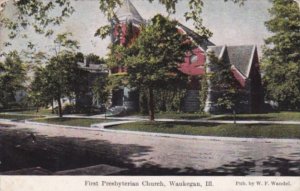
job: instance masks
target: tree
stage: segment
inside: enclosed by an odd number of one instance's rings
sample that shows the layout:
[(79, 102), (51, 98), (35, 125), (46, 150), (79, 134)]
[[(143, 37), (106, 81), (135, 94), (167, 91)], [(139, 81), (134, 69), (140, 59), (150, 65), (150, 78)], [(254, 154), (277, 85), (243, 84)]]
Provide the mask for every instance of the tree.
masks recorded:
[(92, 90), (93, 96), (97, 103), (97, 105), (106, 103), (107, 99), (108, 99), (109, 93), (107, 86), (107, 76), (100, 76), (102, 77), (97, 77), (93, 82), (92, 86)]
[(191, 50), (192, 44), (188, 36), (179, 32), (177, 28), (177, 21), (170, 21), (166, 18), (160, 15), (156, 15), (147, 26), (143, 27), (140, 34), (136, 40), (128, 47), (117, 46), (117, 48), (113, 49), (108, 62), (127, 68), (127, 73), (121, 77), (123, 83), (127, 83), (130, 87), (134, 87), (147, 92), (149, 114), (150, 120), (154, 120), (155, 97), (154, 90), (157, 89), (165, 90), (171, 86), (176, 86), (183, 81), (187, 81), (187, 76), (178, 70), (179, 64), (184, 62), (185, 54), (188, 50)]
[[(37, 34), (42, 34), (48, 37), (54, 33), (52, 29), (53, 25), (59, 25), (68, 17), (73, 14), (74, 10), (71, 4), (71, 0), (51, 0), (47, 1), (39, 0), (10, 0), (15, 6), (17, 13), (18, 17), (12, 18), (8, 18), (3, 14), (1, 14), (2, 7), (5, 8), (6, 1), (0, 3), (0, 23), (6, 28), (10, 29), (9, 37), (12, 39), (19, 35), (26, 37), (22, 33), (22, 29), (25, 29), (31, 26)], [(59, 14), (51, 12), (55, 10), (59, 10)]]
[(273, 0), (273, 6), (269, 11), (271, 15), (271, 19), (265, 23), (268, 30), (274, 34), (265, 40), (265, 45), (263, 53), (263, 57), (264, 75), (263, 79), (266, 92), (267, 98), (278, 103), (280, 109), (300, 109), (300, 14), (299, 5), (293, 0)]
[(55, 56), (53, 56), (45, 68), (40, 68), (37, 73), (33, 82), (32, 85), (33, 94), (38, 98), (39, 98), (38, 103), (42, 103), (46, 104), (53, 100), (56, 100), (58, 104), (58, 113), (61, 118), (63, 116), (61, 99), (64, 97), (70, 97), (74, 96), (79, 83), (78, 75), (80, 72), (77, 62), (76, 55), (69, 52), (64, 51)]
[(15, 96), (17, 92), (18, 91), (23, 90), (25, 89), (24, 84), (25, 86), (24, 82), (26, 79), (26, 68), (22, 61), (17, 52), (12, 52), (7, 55), (5, 60), (4, 63), (0, 63), (0, 104), (5, 107), (8, 107), (10, 104), (15, 102)]
[(208, 67), (212, 68), (211, 69), (211, 73), (207, 76), (209, 79), (211, 92), (213, 93), (216, 100), (216, 106), (226, 110), (231, 110), (234, 114), (235, 112), (235, 108), (238, 102), (239, 90), (239, 85), (233, 74), (231, 70), (231, 65), (227, 63), (225, 59), (220, 59), (216, 57), (214, 53), (210, 52), (209, 51), (208, 56), (210, 61)]
[(103, 64), (105, 63), (103, 58), (100, 58), (100, 57), (96, 55), (91, 53), (92, 54), (88, 54), (86, 57), (86, 61), (89, 65), (90, 63), (92, 64), (96, 64), (98, 65)]
[[(13, 20), (0, 15), (0, 21), (3, 25), (11, 30), (10, 37), (15, 38), (20, 33), (21, 29), (27, 28), (27, 27), (32, 25), (37, 34), (42, 34), (48, 36), (52, 35), (54, 32), (49, 26), (60, 24), (75, 11), (70, 0), (51, 0), (47, 1), (39, 0), (15, 0), (11, 0), (15, 5), (18, 11), (18, 15), (21, 15), (15, 20)], [(203, 0), (190, 0), (186, 1), (188, 6), (190, 10), (183, 14), (187, 21), (191, 19), (194, 23), (194, 26), (197, 32), (202, 35), (208, 37), (212, 35), (212, 34), (208, 29), (204, 27), (202, 23), (203, 21), (200, 15), (202, 11), (203, 4)], [(99, 0), (100, 10), (104, 13), (106, 17), (110, 20), (115, 18), (115, 11), (117, 7), (121, 6), (124, 1), (120, 0)], [(159, 3), (163, 5), (166, 9), (169, 14), (174, 14), (176, 11), (176, 5), (178, 2), (178, 0), (159, 0)], [(101, 27), (96, 31), (96, 35), (98, 35), (104, 38), (109, 34), (111, 30), (110, 25), (105, 26)], [(224, 0), (225, 2), (230, 1), (237, 3), (243, 4), (245, 0)], [(60, 9), (61, 14), (57, 15), (52, 13), (51, 11)], [(153, 2), (155, 0), (144, 0), (149, 2)]]
[(52, 49), (57, 56), (61, 51), (74, 52), (78, 50), (79, 48), (79, 42), (75, 40), (73, 40), (69, 37), (72, 37), (72, 33), (70, 32), (66, 32), (57, 35), (54, 41), (54, 45), (53, 45)]
[(53, 98), (50, 91), (51, 91), (51, 87), (50, 89), (47, 83), (48, 79), (47, 80), (48, 76), (46, 69), (43, 67), (37, 67), (35, 72), (35, 76), (34, 79), (30, 85), (29, 97), (29, 101), (36, 107), (36, 111), (38, 112), (40, 107), (47, 106), (48, 104), (52, 104), (52, 111), (54, 114), (53, 102)]
[[(204, 6), (203, 0), (188, 0), (190, 1), (186, 1), (189, 8), (189, 11), (185, 12), (184, 15), (186, 21), (192, 20), (195, 28), (195, 30), (199, 35), (208, 37), (212, 36), (212, 34), (207, 28), (203, 26), (203, 20), (201, 17), (202, 10), (203, 4)], [(124, 1), (120, 0), (99, 0), (100, 4), (100, 9), (106, 16), (109, 20), (116, 20), (118, 23), (118, 19), (116, 17), (115, 11), (118, 6), (121, 6)], [(165, 6), (166, 10), (169, 14), (173, 14), (176, 13), (176, 5), (178, 2), (178, 0), (159, 0), (159, 3)], [(101, 27), (96, 31), (95, 36), (99, 36), (103, 38), (110, 34), (111, 30), (111, 25), (107, 25)], [(225, 2), (230, 1), (234, 2), (235, 3), (240, 3), (241, 5), (247, 0), (224, 0)], [(145, 1), (151, 2), (155, 1), (153, 0), (147, 0)]]

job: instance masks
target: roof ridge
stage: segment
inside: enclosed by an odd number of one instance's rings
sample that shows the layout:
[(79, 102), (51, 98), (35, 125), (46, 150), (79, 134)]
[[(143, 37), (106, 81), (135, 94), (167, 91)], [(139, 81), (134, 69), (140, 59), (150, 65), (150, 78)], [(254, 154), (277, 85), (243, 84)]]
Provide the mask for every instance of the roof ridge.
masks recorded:
[(254, 55), (256, 50), (256, 46), (254, 45), (251, 53), (251, 57), (249, 61), (247, 72), (247, 77), (249, 77), (251, 71), (252, 63), (253, 65)]
[(217, 57), (220, 59), (222, 59), (227, 49), (227, 45), (224, 45), (223, 44), (222, 49), (219, 56)]
[(242, 45), (225, 45), (228, 47), (250, 47), (251, 46), (252, 47), (257, 45), (254, 44), (246, 44)]

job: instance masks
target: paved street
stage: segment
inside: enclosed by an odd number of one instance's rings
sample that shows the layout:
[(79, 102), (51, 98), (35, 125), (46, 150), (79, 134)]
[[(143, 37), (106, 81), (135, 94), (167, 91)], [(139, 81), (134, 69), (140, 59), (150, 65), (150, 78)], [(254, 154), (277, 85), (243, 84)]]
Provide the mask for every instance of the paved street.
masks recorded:
[[(54, 127), (38, 126), (19, 123), (17, 127), (0, 127), (0, 151), (5, 153), (0, 153), (0, 173), (5, 171), (16, 170), (22, 168), (38, 167), (54, 172), (92, 166), (95, 165), (104, 164), (126, 169), (128, 169), (118, 174), (131, 175), (246, 175), (300, 175), (300, 140), (277, 141), (259, 140), (261, 139), (245, 141), (229, 140), (219, 141), (215, 140), (187, 139), (169, 138), (107, 132), (70, 129)], [(30, 132), (34, 132), (34, 139), (29, 138)], [(17, 153), (18, 157), (13, 153)]]

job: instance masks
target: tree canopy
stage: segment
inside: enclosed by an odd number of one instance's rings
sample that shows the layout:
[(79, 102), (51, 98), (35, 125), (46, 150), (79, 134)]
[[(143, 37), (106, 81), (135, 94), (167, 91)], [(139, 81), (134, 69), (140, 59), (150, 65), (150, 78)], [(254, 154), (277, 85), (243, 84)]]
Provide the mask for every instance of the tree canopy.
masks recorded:
[[(50, 0), (46, 1), (42, 0), (10, 0), (15, 6), (17, 10), (18, 17), (14, 19), (9, 18), (0, 13), (0, 22), (11, 31), (9, 35), (10, 38), (15, 38), (16, 36), (21, 34), (22, 29), (32, 26), (37, 33), (47, 36), (51, 36), (54, 32), (52, 28), (53, 25), (60, 25), (65, 19), (71, 15), (76, 11), (72, 5), (72, 0)], [(186, 5), (190, 8), (188, 12), (184, 13), (184, 17), (188, 20), (192, 20), (194, 22), (194, 26), (197, 32), (202, 35), (208, 37), (212, 34), (208, 29), (204, 27), (202, 23), (203, 21), (201, 17), (202, 8), (204, 3), (203, 0), (188, 0)], [(116, 18), (115, 13), (116, 9), (122, 5), (123, 0), (99, 0), (99, 8), (105, 15), (109, 20)], [(178, 0), (159, 0), (158, 2), (165, 7), (167, 12), (173, 15), (176, 11), (176, 5), (178, 2)], [(108, 35), (110, 31), (110, 25), (107, 25), (100, 28), (96, 33), (102, 37), (104, 37)], [(243, 4), (244, 0), (223, 0), (226, 1), (231, 1), (235, 3)], [(54, 10), (59, 10), (59, 14), (54, 14)], [(155, 0), (145, 0), (144, 1), (152, 2)]]
[(273, 33), (273, 35), (265, 40), (266, 45), (263, 52), (263, 61), (265, 74), (264, 77), (264, 83), (268, 100), (276, 101), (279, 105), (280, 109), (300, 109), (300, 12), (298, 3), (293, 0), (273, 0), (273, 6), (269, 11), (271, 15), (271, 19), (266, 22), (266, 26), (269, 31)]
[(178, 70), (179, 64), (183, 63), (186, 52), (192, 49), (192, 43), (188, 37), (188, 36), (179, 32), (176, 21), (170, 21), (166, 18), (160, 15), (156, 15), (147, 26), (142, 27), (140, 34), (136, 40), (128, 47), (119, 46), (113, 47), (109, 59), (110, 64), (126, 67), (127, 71), (122, 77), (122, 82), (134, 87), (147, 91), (148, 99), (148, 104), (150, 119), (154, 120), (154, 95), (153, 93), (154, 89), (166, 89), (173, 85), (174, 86), (178, 86), (183, 81), (187, 82), (187, 76)]
[(78, 87), (79, 82), (82, 80), (78, 78), (80, 71), (77, 62), (76, 56), (69, 52), (60, 52), (57, 56), (53, 56), (49, 61), (45, 67), (41, 67), (36, 71), (35, 78), (31, 86), (32, 94), (35, 99), (35, 104), (42, 104), (46, 105), (54, 100), (58, 102), (58, 109), (59, 115), (61, 118), (63, 114), (62, 111), (62, 106), (61, 99), (65, 97), (71, 98), (75, 96), (75, 93)]
[(6, 107), (15, 102), (15, 98), (17, 91), (20, 91), (25, 89), (25, 85), (26, 75), (27, 71), (25, 66), (22, 61), (17, 52), (12, 52), (7, 55), (5, 60), (4, 63), (0, 63), (0, 104), (5, 107)]
[(237, 106), (238, 102), (238, 96), (241, 96), (238, 94), (239, 90), (239, 85), (233, 74), (231, 70), (231, 64), (227, 63), (225, 59), (220, 59), (216, 57), (214, 53), (210, 52), (209, 52), (208, 56), (210, 61), (209, 64), (209, 68), (210, 66), (212, 72), (208, 75), (208, 80), (209, 78), (211, 86), (210, 88), (213, 93), (214, 91), (214, 96), (216, 100), (216, 104), (220, 109), (225, 111), (227, 110), (231, 111), (235, 111), (235, 107)]

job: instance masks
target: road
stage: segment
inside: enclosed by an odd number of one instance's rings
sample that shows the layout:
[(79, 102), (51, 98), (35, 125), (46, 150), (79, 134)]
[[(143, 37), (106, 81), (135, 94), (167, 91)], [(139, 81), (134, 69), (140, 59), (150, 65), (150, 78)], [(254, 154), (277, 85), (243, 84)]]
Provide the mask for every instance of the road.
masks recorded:
[[(38, 166), (53, 172), (104, 164), (126, 169), (128, 169), (117, 174), (126, 175), (203, 175), (207, 176), (216, 175), (226, 175), (243, 176), (247, 175), (262, 176), (300, 176), (300, 140), (278, 141), (271, 141), (258, 139), (244, 140), (225, 140), (219, 141), (212, 139), (184, 139), (165, 137), (158, 137), (108, 132), (82, 130), (24, 124), (18, 124), (14, 127), (0, 127), (0, 173), (7, 171), (34, 167)], [(34, 138), (30, 136), (33, 132)]]

